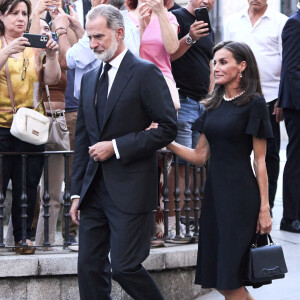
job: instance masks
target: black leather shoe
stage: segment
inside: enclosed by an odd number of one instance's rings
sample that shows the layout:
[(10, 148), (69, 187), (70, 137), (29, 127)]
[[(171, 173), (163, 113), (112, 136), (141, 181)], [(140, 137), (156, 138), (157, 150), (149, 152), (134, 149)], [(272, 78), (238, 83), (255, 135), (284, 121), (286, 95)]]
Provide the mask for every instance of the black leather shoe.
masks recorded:
[(298, 220), (288, 220), (284, 218), (282, 218), (280, 226), (280, 230), (296, 233), (300, 233), (300, 221)]

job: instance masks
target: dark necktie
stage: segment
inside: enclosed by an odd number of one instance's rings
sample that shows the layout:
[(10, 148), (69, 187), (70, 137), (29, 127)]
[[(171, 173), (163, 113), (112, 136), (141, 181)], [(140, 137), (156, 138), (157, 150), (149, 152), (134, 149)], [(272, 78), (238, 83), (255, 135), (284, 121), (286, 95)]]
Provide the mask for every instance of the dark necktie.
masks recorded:
[(111, 65), (107, 63), (106, 65), (105, 63), (104, 69), (99, 81), (97, 89), (97, 106), (96, 104), (97, 109), (98, 125), (100, 132), (102, 131), (105, 107), (107, 101), (108, 87), (108, 72), (111, 67)]

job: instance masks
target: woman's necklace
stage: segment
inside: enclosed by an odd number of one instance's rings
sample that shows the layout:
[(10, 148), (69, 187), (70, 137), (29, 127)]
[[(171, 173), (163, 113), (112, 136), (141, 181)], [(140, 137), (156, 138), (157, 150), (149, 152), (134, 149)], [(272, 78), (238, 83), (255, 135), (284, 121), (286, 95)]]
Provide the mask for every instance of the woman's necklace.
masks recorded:
[(224, 93), (223, 99), (228, 102), (232, 101), (237, 98), (244, 94), (245, 92), (245, 90), (243, 91), (239, 94), (231, 98), (227, 98), (225, 95)]

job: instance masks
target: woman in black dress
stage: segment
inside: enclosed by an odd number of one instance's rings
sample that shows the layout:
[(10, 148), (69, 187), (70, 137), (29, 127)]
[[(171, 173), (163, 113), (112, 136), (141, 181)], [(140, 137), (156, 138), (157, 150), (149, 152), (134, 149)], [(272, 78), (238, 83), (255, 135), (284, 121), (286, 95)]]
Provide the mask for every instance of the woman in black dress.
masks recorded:
[[(253, 299), (242, 284), (242, 260), (256, 231), (262, 234), (271, 232), (272, 225), (268, 196), (268, 182), (265, 162), (266, 144), (266, 138), (272, 138), (272, 132), (265, 100), (262, 96), (258, 70), (254, 55), (251, 50), (246, 44), (228, 41), (220, 43), (213, 49), (214, 61), (215, 88), (213, 94), (202, 102), (206, 109), (202, 116), (194, 125), (194, 130), (202, 132), (196, 149), (191, 149), (174, 142), (168, 146), (170, 150), (184, 159), (196, 165), (203, 165), (210, 158), (210, 162), (201, 211), (199, 245), (196, 277), (195, 284), (201, 284), (203, 288), (215, 288), (229, 300)], [(250, 158), (253, 149), (254, 155), (254, 176)]]

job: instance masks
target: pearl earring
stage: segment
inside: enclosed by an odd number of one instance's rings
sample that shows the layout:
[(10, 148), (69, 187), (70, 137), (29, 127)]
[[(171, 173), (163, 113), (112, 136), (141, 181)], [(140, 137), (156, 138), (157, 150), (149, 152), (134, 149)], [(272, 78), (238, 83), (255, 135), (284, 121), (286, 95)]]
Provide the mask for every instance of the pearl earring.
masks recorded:
[(244, 77), (243, 76), (241, 71), (240, 74), (240, 78)]

